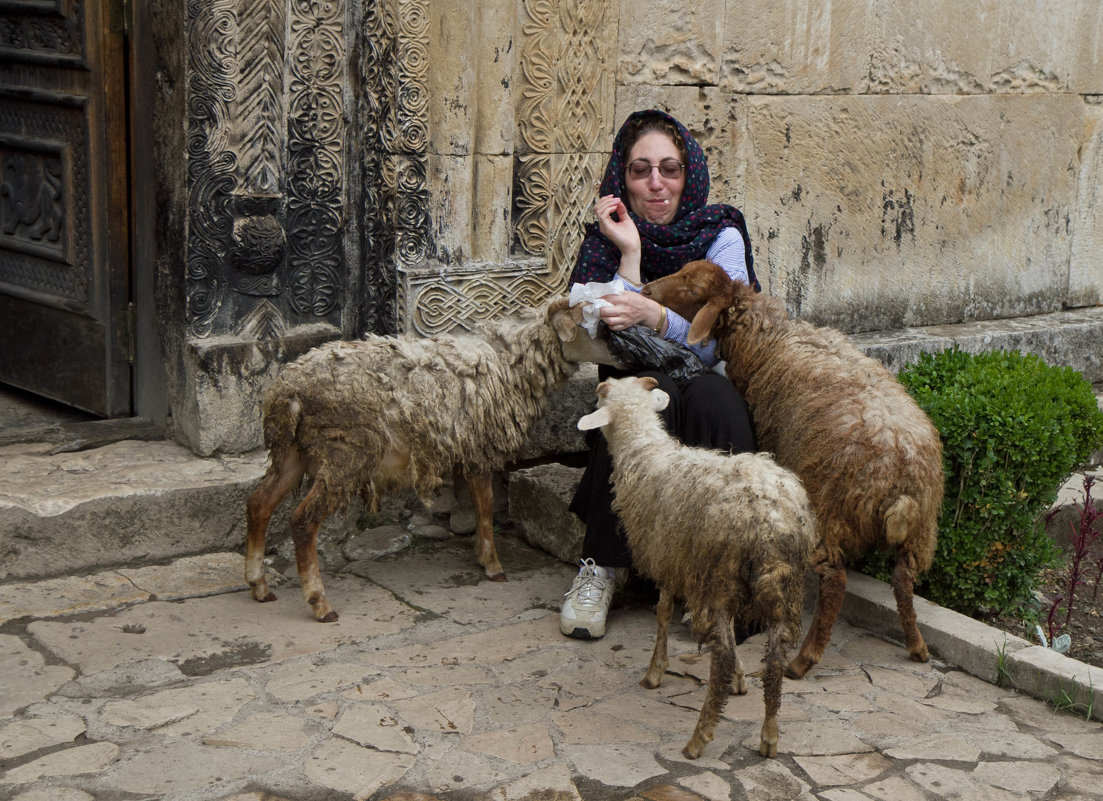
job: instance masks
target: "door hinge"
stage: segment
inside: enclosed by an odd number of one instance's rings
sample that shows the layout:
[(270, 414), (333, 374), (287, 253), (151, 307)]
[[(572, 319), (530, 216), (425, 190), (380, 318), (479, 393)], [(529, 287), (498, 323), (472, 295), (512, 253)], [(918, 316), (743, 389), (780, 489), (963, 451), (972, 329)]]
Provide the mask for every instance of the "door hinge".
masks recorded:
[(136, 308), (134, 302), (129, 302), (125, 314), (125, 335), (124, 352), (129, 363), (133, 365), (136, 358)]
[(129, 35), (130, 31), (131, 0), (109, 0), (108, 18), (108, 29), (111, 34), (116, 34)]

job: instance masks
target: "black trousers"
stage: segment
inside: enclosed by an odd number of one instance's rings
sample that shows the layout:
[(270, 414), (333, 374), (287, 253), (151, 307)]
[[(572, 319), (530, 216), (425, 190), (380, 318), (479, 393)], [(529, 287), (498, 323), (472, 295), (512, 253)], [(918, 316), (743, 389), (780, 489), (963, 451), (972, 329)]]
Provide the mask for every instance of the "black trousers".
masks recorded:
[[(680, 387), (667, 375), (652, 371), (643, 371), (635, 374), (654, 377), (662, 390), (670, 396), (670, 404), (660, 413), (668, 430), (684, 444), (735, 453), (754, 451), (754, 432), (752, 419), (744, 399), (726, 377), (713, 372), (696, 377)], [(604, 435), (598, 430), (591, 432), (589, 461), (569, 508), (585, 523), (586, 530), (582, 552), (582, 558), (592, 558), (597, 565), (616, 568), (632, 566), (631, 553), (618, 518), (612, 509), (613, 491), (611, 480), (612, 462)], [(627, 374), (603, 369), (600, 377), (621, 377)]]

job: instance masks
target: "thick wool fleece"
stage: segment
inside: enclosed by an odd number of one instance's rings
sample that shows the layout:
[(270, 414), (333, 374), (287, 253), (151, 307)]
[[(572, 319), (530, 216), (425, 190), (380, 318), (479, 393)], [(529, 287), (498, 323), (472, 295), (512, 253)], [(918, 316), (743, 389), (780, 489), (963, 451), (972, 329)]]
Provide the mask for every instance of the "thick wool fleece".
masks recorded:
[[(377, 509), (380, 496), (393, 488), (412, 487), (424, 501), (456, 468), (468, 475), (500, 470), (522, 448), (532, 424), (546, 411), (550, 390), (578, 367), (564, 358), (557, 335), (543, 308), (536, 315), (488, 327), (480, 336), (419, 338), (368, 336), (364, 341), (327, 343), (283, 368), (263, 405), (265, 443), (271, 453), (271, 472), (280, 466), (288, 449), (295, 447), (308, 465), (307, 472), (325, 487), (325, 515), (343, 510), (357, 493), (369, 509)], [(387, 451), (407, 451), (410, 458), (403, 464), (393, 465), (382, 462)]]
[(729, 301), (712, 328), (727, 364), (727, 374), (746, 399), (754, 417), (759, 448), (773, 452), (777, 461), (801, 476), (810, 495), (830, 557), (856, 558), (871, 548), (900, 545), (907, 539), (918, 573), (928, 569), (934, 554), (943, 489), (940, 436), (928, 417), (886, 367), (859, 351), (839, 332), (790, 318), (781, 301), (734, 282)]

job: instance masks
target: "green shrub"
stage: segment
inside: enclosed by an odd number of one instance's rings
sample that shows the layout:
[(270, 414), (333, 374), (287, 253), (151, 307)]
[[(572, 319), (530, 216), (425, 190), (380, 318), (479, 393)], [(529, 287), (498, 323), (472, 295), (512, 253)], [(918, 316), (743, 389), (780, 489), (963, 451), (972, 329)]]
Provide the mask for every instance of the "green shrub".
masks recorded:
[[(939, 542), (932, 569), (920, 579), (915, 591), (936, 603), (975, 617), (1017, 609), (1031, 599), (1042, 569), (1055, 563), (1056, 549), (1045, 532), (1043, 515), (1052, 505), (1063, 482), (1103, 443), (1103, 419), (1090, 384), (1075, 369), (1049, 366), (1036, 356), (999, 350), (970, 356), (956, 348), (936, 354), (927, 354), (899, 375), (902, 383), (931, 418), (942, 436), (946, 487), (939, 527)], [(887, 576), (887, 556), (869, 559), (866, 568)]]

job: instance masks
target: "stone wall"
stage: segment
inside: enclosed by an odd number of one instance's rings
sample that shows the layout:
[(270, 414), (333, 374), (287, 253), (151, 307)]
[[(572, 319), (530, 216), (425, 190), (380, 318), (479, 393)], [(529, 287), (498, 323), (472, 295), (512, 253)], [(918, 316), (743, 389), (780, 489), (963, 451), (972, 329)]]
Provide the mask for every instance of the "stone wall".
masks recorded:
[(745, 209), (766, 291), (785, 297), (791, 312), (852, 332), (1019, 316), (1103, 302), (1103, 264), (1097, 255), (1100, 95), (1103, 90), (1103, 8), (1090, 0), (954, 3), (925, 0), (808, 3), (791, 1), (656, 3), (647, 14), (621, 13), (616, 117), (644, 105), (663, 105), (682, 117), (707, 146), (715, 176), (714, 199), (734, 202)]
[[(1103, 303), (1099, 189), (1103, 175), (1103, 7), (1095, 0), (980, 0), (967, 4), (930, 0), (860, 0), (808, 3), (804, 0), (657, 0), (645, 6), (596, 0), (212, 0), (180, 11), (182, 40), (160, 30), (165, 85), (185, 93), (187, 186), (166, 188), (186, 222), (185, 246), (162, 298), (187, 330), (167, 336), (174, 418), (180, 439), (203, 454), (258, 445), (257, 404), (277, 361), (323, 339), (369, 331), (432, 334), (461, 329), (563, 291), (614, 131), (632, 110), (658, 105), (682, 119), (706, 147), (713, 176), (712, 201), (733, 203), (745, 210), (762, 285), (800, 315), (853, 333), (1031, 315)], [(167, 136), (164, 159), (180, 159), (180, 148)], [(180, 96), (165, 90), (163, 105), (180, 107)]]

